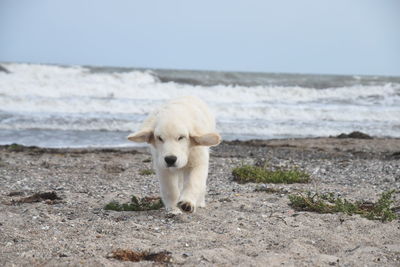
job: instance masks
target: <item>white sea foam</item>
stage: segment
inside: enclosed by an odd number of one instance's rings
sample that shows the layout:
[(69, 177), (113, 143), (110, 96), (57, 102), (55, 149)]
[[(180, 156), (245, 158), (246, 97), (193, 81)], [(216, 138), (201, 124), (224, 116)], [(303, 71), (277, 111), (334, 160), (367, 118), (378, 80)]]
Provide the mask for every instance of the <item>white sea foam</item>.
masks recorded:
[(219, 128), (223, 135), (236, 138), (255, 137), (266, 138), (296, 136), (326, 136), (354, 130), (363, 130), (371, 134), (400, 137), (400, 84), (390, 82), (371, 85), (363, 85), (355, 83), (350, 86), (320, 89), (296, 86), (252, 86), (218, 85), (208, 86), (184, 84), (173, 82), (160, 82), (159, 78), (151, 71), (140, 71), (97, 73), (83, 67), (66, 67), (43, 65), (17, 64), (3, 64), (11, 73), (0, 73), (0, 130), (65, 130), (86, 131), (90, 130), (121, 131), (130, 131), (135, 130), (146, 114), (161, 103), (171, 98), (186, 95), (196, 95), (208, 102), (217, 115)]

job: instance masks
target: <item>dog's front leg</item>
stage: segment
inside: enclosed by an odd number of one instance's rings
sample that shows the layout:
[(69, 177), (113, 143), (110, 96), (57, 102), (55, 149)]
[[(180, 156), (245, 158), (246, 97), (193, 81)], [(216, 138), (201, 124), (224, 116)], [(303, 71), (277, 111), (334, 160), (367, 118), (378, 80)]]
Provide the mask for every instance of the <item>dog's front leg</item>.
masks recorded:
[(204, 200), (206, 191), (206, 182), (208, 174), (208, 165), (206, 164), (187, 169), (184, 171), (184, 175), (183, 188), (181, 195), (179, 199), (178, 206), (182, 211), (191, 213), (195, 211), (198, 206), (203, 207), (206, 205)]
[(161, 197), (164, 204), (167, 212), (173, 214), (180, 214), (181, 212), (177, 205), (179, 197), (180, 190), (179, 189), (179, 181), (181, 174), (176, 172), (171, 172), (167, 170), (164, 171), (160, 170), (157, 172), (160, 184)]

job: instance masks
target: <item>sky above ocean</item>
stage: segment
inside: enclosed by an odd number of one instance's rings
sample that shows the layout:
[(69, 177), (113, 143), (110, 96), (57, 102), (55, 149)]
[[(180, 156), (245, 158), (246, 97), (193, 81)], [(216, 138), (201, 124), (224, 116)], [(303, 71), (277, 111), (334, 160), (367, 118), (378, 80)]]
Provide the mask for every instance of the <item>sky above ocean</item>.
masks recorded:
[(293, 1), (286, 0), (280, 1), (252, 0), (233, 1), (223, 0), (216, 1), (150, 0), (146, 1), (120, 0), (109, 1), (103, 0), (55, 0), (1, 0), (0, 5), (0, 62), (21, 62), (113, 66), (152, 68), (271, 72), (347, 74), (390, 75), (400, 76), (400, 1), (386, 0), (321, 1), (317, 0)]

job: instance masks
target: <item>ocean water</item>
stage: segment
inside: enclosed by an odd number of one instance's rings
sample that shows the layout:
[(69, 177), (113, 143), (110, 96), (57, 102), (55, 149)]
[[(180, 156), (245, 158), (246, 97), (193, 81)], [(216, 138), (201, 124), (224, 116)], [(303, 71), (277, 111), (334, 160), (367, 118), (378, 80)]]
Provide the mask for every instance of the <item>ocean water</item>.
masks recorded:
[(135, 146), (125, 138), (131, 132), (137, 130), (141, 122), (149, 112), (162, 103), (172, 98), (187, 95), (196, 95), (208, 103), (217, 116), (217, 127), (225, 140), (293, 138), (329, 136), (356, 130), (380, 137), (400, 137), (400, 77), (311, 75), (263, 73), (216, 72), (206, 71), (148, 70), (142, 69), (97, 67), (41, 65), (35, 64), (0, 63), (0, 144), (16, 143), (48, 147), (86, 147)]

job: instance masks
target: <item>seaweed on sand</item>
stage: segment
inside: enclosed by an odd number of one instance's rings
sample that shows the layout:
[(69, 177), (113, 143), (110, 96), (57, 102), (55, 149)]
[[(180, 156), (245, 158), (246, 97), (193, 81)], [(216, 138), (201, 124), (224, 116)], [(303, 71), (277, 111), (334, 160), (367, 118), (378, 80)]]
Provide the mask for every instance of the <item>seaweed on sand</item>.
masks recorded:
[(105, 205), (104, 209), (106, 210), (123, 211), (138, 211), (157, 210), (162, 208), (163, 204), (160, 198), (158, 197), (146, 197), (139, 199), (135, 196), (132, 196), (131, 201), (127, 203), (122, 203), (122, 204), (116, 201), (112, 201), (106, 205)]

